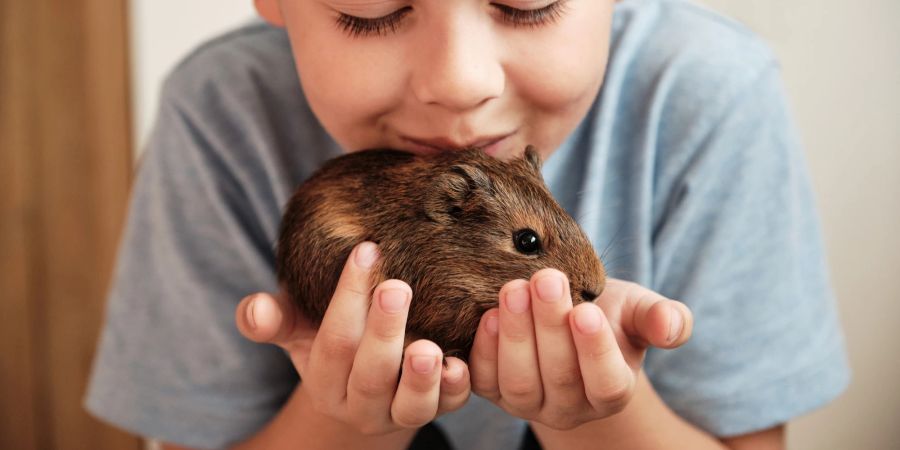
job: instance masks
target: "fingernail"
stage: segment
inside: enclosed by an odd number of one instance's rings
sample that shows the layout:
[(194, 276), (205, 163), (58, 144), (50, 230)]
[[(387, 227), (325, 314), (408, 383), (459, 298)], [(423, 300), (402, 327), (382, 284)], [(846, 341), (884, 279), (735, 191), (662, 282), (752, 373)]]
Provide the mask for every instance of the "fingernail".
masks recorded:
[(256, 330), (255, 311), (255, 307), (258, 303), (258, 297), (255, 297), (250, 300), (248, 305), (246, 309), (246, 318), (249, 326), (252, 330)]
[(684, 322), (681, 311), (677, 308), (673, 306), (670, 306), (671, 311), (670, 312), (671, 315), (669, 329), (668, 338), (667, 342), (670, 343), (676, 340), (681, 334), (684, 326)]
[(492, 336), (498, 336), (498, 319), (496, 315), (492, 314), (486, 318), (485, 323), (485, 327), (488, 333)]
[(377, 245), (371, 242), (364, 242), (358, 246), (355, 261), (361, 268), (368, 269), (372, 267), (378, 258), (379, 254)]
[(379, 299), (381, 307), (385, 312), (393, 314), (402, 311), (406, 305), (408, 298), (408, 292), (400, 289), (386, 289), (381, 291)]
[(556, 301), (562, 298), (564, 290), (563, 281), (559, 276), (554, 274), (555, 275), (546, 275), (537, 280), (537, 284), (536, 288), (539, 298), (544, 301), (551, 302)]
[(433, 356), (411, 356), (411, 365), (414, 371), (422, 374), (426, 374), (431, 373), (434, 369), (437, 363), (437, 358)]
[(523, 313), (528, 310), (529, 304), (528, 293), (526, 289), (519, 287), (507, 291), (505, 300), (508, 310), (514, 313)]
[(601, 330), (603, 323), (600, 313), (596, 308), (590, 307), (583, 307), (575, 314), (575, 322), (576, 326), (580, 332), (586, 335), (592, 335), (596, 334)]

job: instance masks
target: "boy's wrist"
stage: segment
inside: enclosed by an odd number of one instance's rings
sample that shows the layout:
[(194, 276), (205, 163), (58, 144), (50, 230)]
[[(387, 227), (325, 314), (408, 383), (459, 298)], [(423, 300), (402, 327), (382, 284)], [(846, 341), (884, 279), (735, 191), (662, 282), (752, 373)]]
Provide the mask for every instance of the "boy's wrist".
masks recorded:
[(599, 441), (603, 443), (604, 448), (629, 449), (643, 449), (648, 448), (661, 449), (674, 448), (711, 449), (722, 449), (726, 448), (719, 440), (685, 421), (668, 408), (657, 394), (645, 374), (641, 370), (633, 398), (622, 412), (606, 418), (586, 423), (570, 430), (557, 430), (536, 422), (531, 422), (530, 425), (542, 447), (549, 450), (562, 449), (596, 448)]
[(405, 429), (383, 435), (365, 435), (350, 425), (320, 413), (313, 408), (311, 400), (302, 383), (298, 383), (292, 395), (272, 421), (253, 437), (234, 447), (235, 450), (269, 449), (323, 449), (346, 448), (363, 448), (375, 450), (391, 450), (408, 448), (418, 429)]

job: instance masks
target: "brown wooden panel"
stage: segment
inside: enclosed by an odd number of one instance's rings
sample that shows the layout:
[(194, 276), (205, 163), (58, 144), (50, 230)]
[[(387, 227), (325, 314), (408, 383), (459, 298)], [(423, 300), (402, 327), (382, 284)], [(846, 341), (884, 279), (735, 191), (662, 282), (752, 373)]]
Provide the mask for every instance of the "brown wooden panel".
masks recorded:
[(0, 448), (97, 449), (141, 449), (141, 440), (96, 421), (82, 409), (82, 401), (104, 312), (104, 302), (126, 206), (131, 173), (126, 12), (126, 0), (3, 0), (0, 4), (0, 53), (0, 181), (0, 296), (0, 396)]
[(0, 448), (21, 448), (28, 449), (37, 447), (36, 413), (33, 393), (37, 387), (34, 381), (34, 347), (31, 337), (33, 329), (33, 316), (29, 307), (30, 293), (29, 269), (31, 264), (28, 241), (32, 238), (30, 231), (34, 226), (35, 210), (28, 174), (31, 168), (26, 150), (32, 146), (26, 118), (29, 114), (27, 67), (31, 58), (25, 46), (18, 45), (14, 37), (25, 35), (24, 27), (29, 23), (28, 10), (20, 3), (9, 0), (0, 2), (0, 101), (0, 179), (4, 180), (0, 188), (0, 297), (0, 385)]

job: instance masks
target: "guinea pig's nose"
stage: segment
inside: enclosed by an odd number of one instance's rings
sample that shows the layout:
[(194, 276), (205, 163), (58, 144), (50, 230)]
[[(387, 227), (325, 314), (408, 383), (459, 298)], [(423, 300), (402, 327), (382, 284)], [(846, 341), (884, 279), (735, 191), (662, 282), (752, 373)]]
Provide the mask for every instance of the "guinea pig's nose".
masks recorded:
[(599, 295), (589, 290), (581, 290), (580, 294), (583, 300), (586, 301), (591, 302)]

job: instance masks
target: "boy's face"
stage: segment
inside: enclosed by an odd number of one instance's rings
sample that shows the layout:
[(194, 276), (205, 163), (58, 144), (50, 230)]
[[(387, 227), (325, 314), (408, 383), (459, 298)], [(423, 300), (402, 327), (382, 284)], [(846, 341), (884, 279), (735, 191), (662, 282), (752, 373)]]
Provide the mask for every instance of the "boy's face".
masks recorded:
[(491, 155), (503, 159), (521, 154), (528, 143), (536, 146), (546, 158), (580, 122), (599, 90), (607, 62), (613, 0), (340, 0), (255, 0), (258, 11), (270, 22), (287, 27), (303, 90), (310, 106), (325, 128), (347, 152), (383, 146), (424, 153), (481, 145)]

